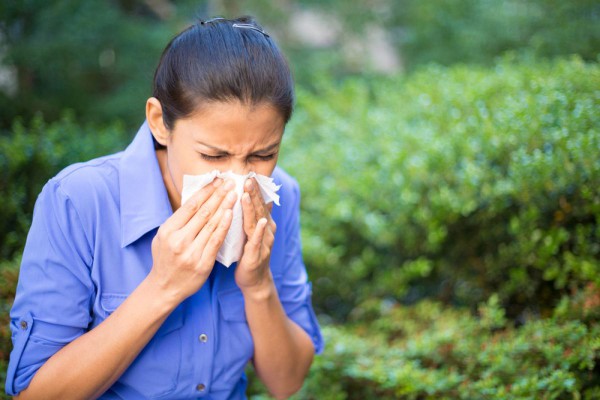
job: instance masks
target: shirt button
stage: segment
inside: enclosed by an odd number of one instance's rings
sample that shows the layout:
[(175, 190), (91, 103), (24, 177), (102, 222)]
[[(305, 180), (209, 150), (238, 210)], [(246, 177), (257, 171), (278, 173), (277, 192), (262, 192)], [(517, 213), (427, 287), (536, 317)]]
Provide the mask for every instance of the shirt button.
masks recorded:
[(206, 386), (203, 384), (201, 383), (196, 386), (197, 391), (200, 391), (201, 392), (205, 390)]
[(208, 336), (205, 334), (200, 334), (199, 337), (199, 341), (203, 343), (206, 343), (208, 340)]
[(21, 321), (20, 324), (21, 329), (26, 330), (28, 326), (27, 322), (25, 321)]

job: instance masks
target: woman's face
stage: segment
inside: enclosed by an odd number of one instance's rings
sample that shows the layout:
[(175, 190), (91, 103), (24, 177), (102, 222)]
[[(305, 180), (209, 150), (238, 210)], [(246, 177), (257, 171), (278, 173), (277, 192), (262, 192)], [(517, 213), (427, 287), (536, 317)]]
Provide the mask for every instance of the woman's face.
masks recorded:
[(154, 135), (159, 143), (165, 145), (168, 149), (157, 151), (157, 155), (169, 196), (176, 207), (180, 204), (183, 176), (203, 174), (216, 169), (223, 172), (230, 171), (239, 174), (246, 174), (252, 172), (263, 175), (271, 175), (276, 165), (285, 124), (281, 115), (274, 107), (266, 103), (250, 106), (237, 101), (230, 102), (216, 102), (204, 105), (200, 111), (187, 118), (177, 120), (172, 129), (159, 139), (152, 122), (149, 114), (149, 122)]

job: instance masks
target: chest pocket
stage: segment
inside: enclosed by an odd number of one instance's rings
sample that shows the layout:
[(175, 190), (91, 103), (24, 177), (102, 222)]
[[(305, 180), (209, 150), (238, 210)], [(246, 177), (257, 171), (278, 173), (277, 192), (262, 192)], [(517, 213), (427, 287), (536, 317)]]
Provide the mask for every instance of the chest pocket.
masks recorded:
[[(181, 306), (173, 311), (158, 330), (154, 336), (124, 373), (118, 380), (119, 386), (126, 386), (138, 392), (146, 398), (155, 399), (166, 399), (176, 388), (179, 378), (182, 354), (182, 340), (181, 329), (183, 325), (183, 313)], [(128, 297), (126, 295), (114, 294), (102, 294), (100, 302), (101, 306), (108, 316)]]

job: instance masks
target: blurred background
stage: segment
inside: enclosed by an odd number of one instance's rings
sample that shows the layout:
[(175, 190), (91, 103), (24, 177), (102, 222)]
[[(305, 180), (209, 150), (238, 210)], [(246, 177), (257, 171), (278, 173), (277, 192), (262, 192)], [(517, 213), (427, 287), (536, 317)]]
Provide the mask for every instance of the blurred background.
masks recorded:
[[(172, 36), (201, 17), (253, 15), (276, 40), (289, 59), (297, 84), (297, 109), (286, 131), (280, 164), (299, 180), (303, 195), (301, 218), (305, 259), (313, 285), (313, 300), (327, 340), (326, 352), (317, 358), (298, 399), (409, 399), (600, 398), (600, 3), (593, 0), (328, 0), (209, 0), (205, 1), (133, 0), (20, 0), (0, 3), (0, 376), (2, 387), (11, 345), (7, 317), (14, 295), (20, 259), (36, 197), (44, 183), (66, 165), (124, 149), (143, 121), (145, 100), (150, 96), (153, 72), (163, 49)], [(269, 398), (249, 368), (251, 398)]]

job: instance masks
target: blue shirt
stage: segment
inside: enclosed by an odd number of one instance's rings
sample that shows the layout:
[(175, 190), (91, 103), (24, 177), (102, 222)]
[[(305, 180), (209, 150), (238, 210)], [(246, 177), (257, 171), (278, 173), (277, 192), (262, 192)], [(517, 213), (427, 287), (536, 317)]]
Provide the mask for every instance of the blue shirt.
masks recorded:
[[(38, 197), (23, 256), (15, 301), (10, 314), (13, 347), (7, 372), (6, 391), (12, 396), (26, 388), (36, 372), (50, 357), (67, 344), (104, 321), (145, 278), (152, 267), (151, 243), (160, 225), (173, 213), (157, 160), (149, 127), (145, 123), (125, 151), (68, 167), (47, 183)], [(253, 342), (245, 314), (243, 296), (234, 279), (235, 264), (228, 269), (217, 262), (209, 279), (200, 290), (177, 307), (118, 381), (103, 395), (102, 399), (193, 399), (245, 399), (246, 379), (243, 370), (253, 355)], [(273, 276), (280, 300), (288, 316), (306, 331), (313, 341), (317, 353), (322, 350), (322, 338), (311, 304), (311, 288), (302, 259), (299, 231), (299, 189), (296, 181), (277, 167), (272, 177), (280, 185), (281, 207), (273, 207), (272, 216), (278, 227), (270, 261)]]

